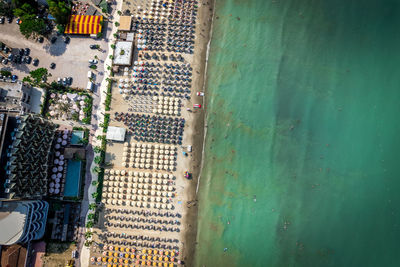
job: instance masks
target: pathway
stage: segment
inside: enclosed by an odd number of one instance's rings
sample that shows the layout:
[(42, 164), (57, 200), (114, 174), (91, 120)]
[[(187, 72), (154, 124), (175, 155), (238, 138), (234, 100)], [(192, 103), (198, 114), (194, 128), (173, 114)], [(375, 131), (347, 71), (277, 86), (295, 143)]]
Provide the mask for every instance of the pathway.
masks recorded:
[(107, 83), (106, 79), (109, 75), (109, 71), (107, 70), (107, 66), (111, 66), (112, 62), (109, 56), (114, 51), (108, 47), (114, 42), (115, 38), (113, 35), (117, 32), (117, 28), (113, 22), (118, 21), (120, 17), (116, 11), (121, 9), (123, 0), (116, 0), (116, 7), (112, 11), (110, 18), (114, 18), (110, 22), (112, 30), (108, 32), (106, 39), (108, 39), (107, 53), (104, 64), (104, 71), (105, 75), (96, 93), (98, 94), (93, 103), (93, 107), (97, 106), (97, 112), (93, 113), (91, 134), (88, 147), (87, 156), (86, 177), (84, 198), (82, 202), (81, 213), (81, 219), (80, 234), (81, 236), (79, 245), (80, 253), (80, 262), (77, 262), (76, 267), (85, 267), (89, 265), (90, 249), (89, 247), (84, 246), (85, 239), (84, 236), (88, 212), (88, 207), (90, 203), (95, 203), (95, 198), (94, 200), (91, 193), (96, 192), (96, 187), (92, 185), (92, 181), (97, 181), (97, 174), (92, 172), (92, 170), (96, 165), (93, 160), (94, 156), (95, 156), (92, 147), (101, 145), (101, 141), (97, 140), (95, 137), (103, 134), (102, 129), (98, 125), (104, 121), (104, 105), (102, 105), (106, 98), (108, 81)]

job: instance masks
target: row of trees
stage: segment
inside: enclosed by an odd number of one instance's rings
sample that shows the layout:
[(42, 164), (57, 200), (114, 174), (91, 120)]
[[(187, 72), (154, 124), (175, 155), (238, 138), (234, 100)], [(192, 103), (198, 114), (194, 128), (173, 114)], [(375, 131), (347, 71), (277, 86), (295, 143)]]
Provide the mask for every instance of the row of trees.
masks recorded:
[[(39, 11), (37, 2), (33, 0), (12, 0), (11, 4), (2, 3), (0, 6), (0, 15), (2, 11), (7, 16), (15, 15), (21, 19), (20, 28), (21, 33), (27, 38), (45, 34), (47, 29), (46, 19), (39, 16)], [(48, 0), (49, 9), (49, 13), (54, 17), (57, 24), (62, 26), (62, 29), (68, 22), (68, 18), (71, 13), (71, 9), (70, 4), (61, 0)]]

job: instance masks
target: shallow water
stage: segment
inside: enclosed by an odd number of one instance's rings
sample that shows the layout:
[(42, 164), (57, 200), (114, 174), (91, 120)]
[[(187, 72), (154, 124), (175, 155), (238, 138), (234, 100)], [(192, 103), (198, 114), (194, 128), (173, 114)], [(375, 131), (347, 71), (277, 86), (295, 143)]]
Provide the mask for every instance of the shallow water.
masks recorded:
[(400, 38), (400, 2), (385, 0), (324, 0), (288, 0), (284, 1), (256, 0), (218, 0), (216, 9), (208, 72), (207, 132), (205, 166), (201, 180), (198, 242), (195, 261), (197, 266), (400, 266), (399, 190), (400, 185), (398, 161), (400, 122), (399, 56)]

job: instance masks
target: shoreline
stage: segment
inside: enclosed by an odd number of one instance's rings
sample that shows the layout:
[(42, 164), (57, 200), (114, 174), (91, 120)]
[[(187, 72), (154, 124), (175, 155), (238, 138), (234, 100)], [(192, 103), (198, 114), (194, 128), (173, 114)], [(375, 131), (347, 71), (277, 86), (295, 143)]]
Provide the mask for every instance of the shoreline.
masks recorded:
[[(196, 83), (192, 83), (193, 92), (195, 97), (196, 88), (201, 88), (205, 94), (202, 100), (203, 110), (195, 115), (192, 121), (193, 125), (191, 126), (194, 133), (191, 142), (193, 147), (192, 158), (190, 165), (193, 177), (197, 177), (197, 180), (193, 179), (186, 191), (189, 200), (196, 200), (196, 205), (190, 207), (186, 207), (185, 225), (186, 230), (182, 242), (185, 248), (183, 252), (183, 258), (185, 261), (185, 266), (193, 266), (196, 247), (198, 219), (198, 207), (197, 202), (200, 179), (205, 155), (204, 151), (205, 141), (207, 130), (206, 120), (207, 112), (206, 101), (207, 93), (207, 75), (208, 59), (212, 33), (212, 26), (214, 17), (215, 1), (213, 0), (204, 5), (199, 2), (199, 6), (198, 26), (201, 31), (196, 33), (196, 37), (200, 39), (195, 46), (194, 63), (199, 72)], [(200, 97), (195, 98), (200, 100)]]

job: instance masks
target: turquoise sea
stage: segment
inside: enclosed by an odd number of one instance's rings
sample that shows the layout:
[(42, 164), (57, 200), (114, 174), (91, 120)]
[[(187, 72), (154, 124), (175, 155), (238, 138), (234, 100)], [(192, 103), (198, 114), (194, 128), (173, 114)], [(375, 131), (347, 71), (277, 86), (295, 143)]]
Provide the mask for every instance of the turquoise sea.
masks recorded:
[(208, 68), (207, 111), (207, 134), (205, 148), (205, 163), (200, 184), (199, 222), (195, 266), (219, 267), (224, 266), (376, 266), (381, 267), (400, 266), (400, 136), (400, 0), (217, 0)]

